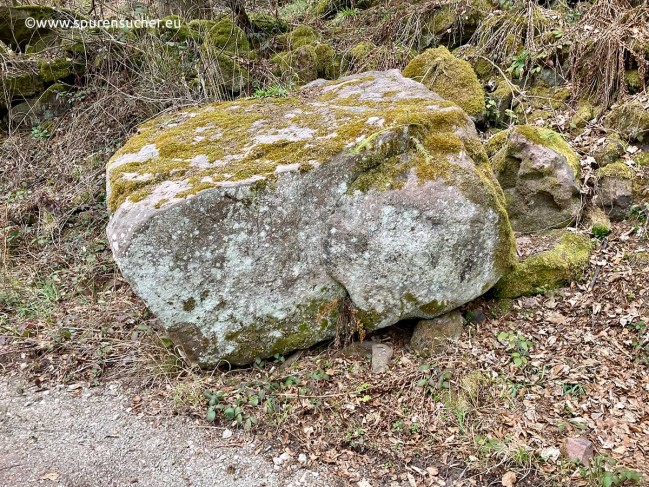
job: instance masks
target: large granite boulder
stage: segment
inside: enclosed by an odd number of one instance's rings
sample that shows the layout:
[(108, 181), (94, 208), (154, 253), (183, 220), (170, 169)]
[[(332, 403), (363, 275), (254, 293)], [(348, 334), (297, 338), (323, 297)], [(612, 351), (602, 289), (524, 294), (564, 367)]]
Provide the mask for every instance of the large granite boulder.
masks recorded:
[(294, 97), (238, 100), (165, 115), (146, 124), (108, 163), (109, 242), (121, 271), (190, 360), (208, 368), (223, 360), (237, 364), (311, 345), (334, 336), (344, 326), (362, 327), (368, 331), (408, 318), (434, 318), (486, 292), (514, 264), (513, 238), (501, 193), (470, 119), (461, 109), (396, 71), (368, 72), (331, 82), (320, 80), (308, 85)]
[(581, 202), (579, 186), (580, 165), (578, 156), (563, 139), (559, 134), (551, 130), (535, 126), (521, 125), (499, 133), (490, 140), (488, 148), (495, 173), (507, 199), (507, 208), (513, 229), (520, 232), (529, 233), (568, 226), (575, 219), (581, 208)]

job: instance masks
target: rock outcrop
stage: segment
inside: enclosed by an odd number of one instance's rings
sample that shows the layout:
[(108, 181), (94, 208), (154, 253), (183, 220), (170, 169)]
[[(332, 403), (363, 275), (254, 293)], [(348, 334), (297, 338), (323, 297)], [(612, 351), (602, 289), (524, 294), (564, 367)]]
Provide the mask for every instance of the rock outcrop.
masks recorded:
[(35, 5), (29, 6), (0, 6), (0, 56), (3, 62), (0, 72), (0, 129), (6, 126), (12, 129), (41, 125), (54, 115), (59, 114), (70, 106), (62, 100), (54, 100), (52, 94), (65, 92), (65, 86), (59, 82), (71, 81), (75, 76), (84, 72), (86, 59), (77, 52), (80, 44), (83, 48), (83, 43), (70, 34), (64, 35), (55, 29), (45, 28), (30, 28), (24, 24), (29, 17), (36, 21), (64, 19), (70, 20), (76, 18), (71, 11)]
[(498, 133), (489, 143), (489, 152), (493, 154), (491, 159), (494, 170), (507, 199), (507, 209), (514, 231), (529, 233), (567, 226), (574, 220), (581, 207), (579, 184), (580, 169), (578, 156), (563, 139), (560, 135), (548, 129), (533, 126), (523, 125)]
[(311, 345), (334, 336), (337, 329), (350, 323), (370, 331), (407, 318), (434, 318), (486, 292), (513, 264), (513, 240), (501, 193), (470, 119), (461, 109), (396, 71), (368, 72), (331, 82), (320, 80), (305, 87), (296, 97), (238, 100), (162, 116), (144, 125), (108, 163), (109, 240), (119, 268), (191, 361), (210, 367), (222, 360), (237, 364)]

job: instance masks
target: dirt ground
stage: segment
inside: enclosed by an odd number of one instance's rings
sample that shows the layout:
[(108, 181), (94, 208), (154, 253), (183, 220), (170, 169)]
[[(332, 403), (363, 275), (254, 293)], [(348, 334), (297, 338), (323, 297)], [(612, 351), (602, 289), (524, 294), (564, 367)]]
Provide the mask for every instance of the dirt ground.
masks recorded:
[(149, 486), (188, 487), (333, 486), (327, 473), (300, 467), (297, 455), (277, 466), (264, 445), (257, 442), (245, 442), (236, 434), (223, 440), (223, 428), (206, 427), (184, 417), (151, 417), (134, 413), (129, 406), (131, 402), (116, 382), (100, 388), (62, 387), (44, 391), (4, 377), (0, 379), (0, 487), (17, 487), (38, 485), (75, 487), (136, 485), (142, 487)]

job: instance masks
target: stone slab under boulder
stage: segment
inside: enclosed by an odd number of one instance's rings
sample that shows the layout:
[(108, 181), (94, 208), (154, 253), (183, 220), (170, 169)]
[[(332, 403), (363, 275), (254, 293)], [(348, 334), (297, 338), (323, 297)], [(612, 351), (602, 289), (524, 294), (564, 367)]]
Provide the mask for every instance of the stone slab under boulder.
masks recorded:
[(459, 339), (463, 331), (464, 319), (461, 313), (457, 309), (431, 320), (419, 320), (415, 326), (410, 343), (411, 348), (420, 355), (425, 356), (434, 355), (444, 351), (449, 341)]
[(434, 318), (484, 294), (513, 264), (513, 238), (501, 193), (469, 117), (461, 109), (396, 71), (368, 72), (331, 82), (317, 81), (290, 98), (238, 100), (165, 115), (146, 124), (107, 164), (107, 198), (111, 216), (107, 233), (116, 260), (122, 272), (191, 361), (209, 368), (223, 360), (236, 364), (305, 347), (334, 336), (340, 323), (353, 319), (368, 332), (408, 318)]
[(494, 154), (491, 159), (498, 180), (506, 196), (508, 213), (513, 229), (519, 232), (530, 233), (568, 226), (576, 217), (581, 207), (581, 200), (579, 188), (580, 165), (578, 156), (558, 133), (545, 128), (527, 125), (521, 125), (496, 134), (489, 142), (489, 152)]

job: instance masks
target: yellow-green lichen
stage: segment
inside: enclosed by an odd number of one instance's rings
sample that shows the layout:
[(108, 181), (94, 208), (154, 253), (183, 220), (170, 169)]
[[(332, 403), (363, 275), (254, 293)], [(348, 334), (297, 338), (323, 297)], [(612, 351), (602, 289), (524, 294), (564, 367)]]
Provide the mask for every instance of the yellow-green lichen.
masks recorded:
[(557, 244), (551, 249), (529, 257), (517, 265), (513, 271), (502, 278), (494, 288), (494, 294), (500, 298), (513, 298), (521, 296), (539, 294), (562, 286), (582, 277), (583, 273), (589, 262), (592, 247), (589, 238), (576, 233), (564, 232), (558, 240)]
[[(335, 103), (308, 104), (309, 100), (296, 97), (238, 100), (164, 116), (140, 126), (138, 134), (129, 140), (112, 158), (108, 170), (110, 192), (108, 204), (112, 213), (127, 199), (142, 199), (163, 181), (177, 181), (183, 185), (175, 195), (163, 195), (166, 200), (188, 197), (223, 183), (250, 179), (273, 180), (279, 166), (292, 166), (301, 171), (330, 160), (334, 155), (346, 153), (358, 161), (358, 177), (349, 191), (385, 190), (399, 186), (412, 170), (422, 181), (440, 178), (458, 187), (477, 203), (502, 209), (503, 232), (509, 232), (502, 194), (492, 174), (483, 148), (475, 136), (460, 137), (455, 133), (467, 127), (468, 122), (464, 113), (451, 103), (418, 98), (398, 100), (388, 99), (361, 102), (353, 96), (335, 99)], [(134, 156), (147, 145), (158, 151), (148, 161)], [(467, 155), (474, 161), (478, 170), (454, 162)], [(398, 143), (391, 145), (383, 135), (391, 135)], [(377, 128), (375, 120), (381, 120), (382, 126)]]
[(596, 174), (598, 178), (609, 178), (622, 179), (633, 180), (635, 176), (634, 171), (628, 166), (623, 162), (616, 162), (607, 165), (597, 170)]
[(429, 49), (412, 60), (403, 71), (403, 75), (422, 83), (445, 99), (455, 102), (472, 117), (482, 117), (485, 113), (485, 96), (481, 85), (471, 65), (466, 61), (456, 58), (444, 46), (434, 49)]

